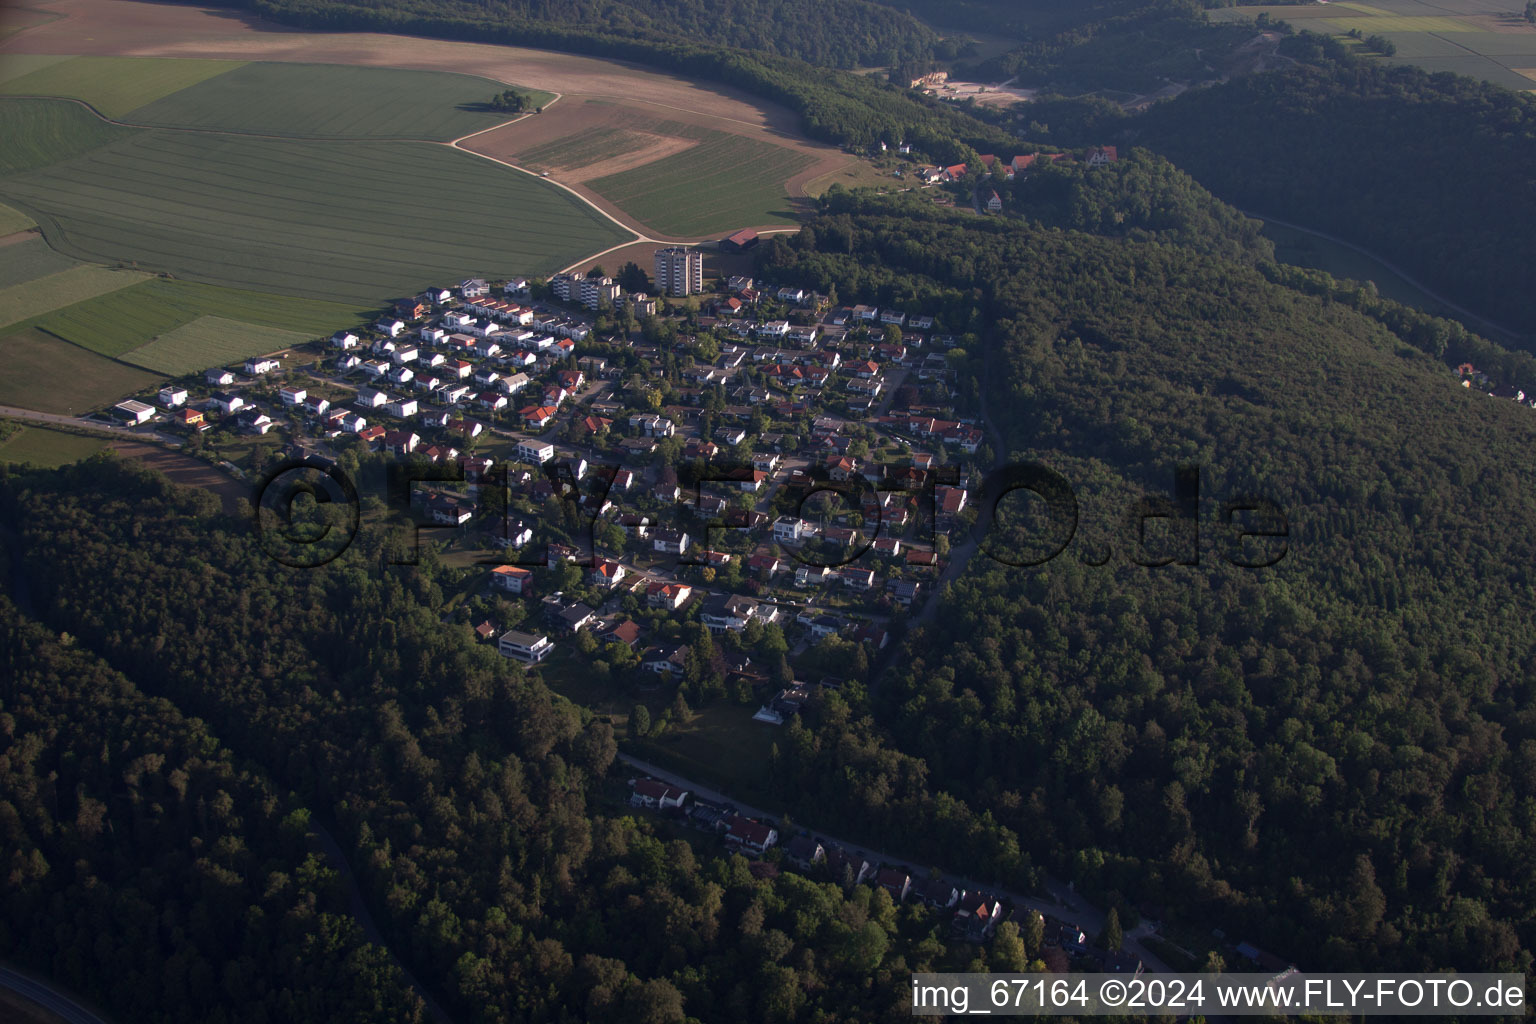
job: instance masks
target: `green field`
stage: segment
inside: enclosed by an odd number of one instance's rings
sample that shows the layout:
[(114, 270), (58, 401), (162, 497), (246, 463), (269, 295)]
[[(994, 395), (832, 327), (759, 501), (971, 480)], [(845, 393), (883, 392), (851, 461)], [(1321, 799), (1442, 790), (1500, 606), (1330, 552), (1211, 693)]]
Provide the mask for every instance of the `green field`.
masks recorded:
[[(202, 318), (217, 317), (283, 332), (285, 337), (306, 340), (356, 325), (371, 312), (367, 307), (213, 286), (177, 280), (153, 279), (129, 288), (53, 311), (30, 322), (27, 326), (34, 326), (110, 358), (123, 356)], [(259, 351), (275, 350), (290, 343), (285, 341)], [(215, 358), (203, 363), (205, 367), (221, 361)]]
[(810, 156), (756, 140), (724, 132), (710, 131), (699, 145), (642, 167), (588, 181), (587, 186), (659, 232), (675, 235), (695, 235), (729, 230), (745, 226), (793, 222), (794, 216), (784, 187), (787, 179), (813, 162)]
[(171, 377), (199, 372), (209, 367), (232, 363), (250, 356), (274, 352), (310, 341), (313, 335), (244, 323), (216, 316), (203, 316), (156, 339), (122, 356), (124, 361)]
[(157, 99), (242, 66), (243, 61), (81, 56), (48, 65), (0, 83), (0, 94), (66, 97), (88, 103), (107, 117), (118, 118)]
[(39, 169), (76, 157), (106, 144), (132, 137), (136, 130), (104, 122), (76, 104), (54, 100), (0, 100), (0, 136), (6, 143), (0, 150), (0, 177)]
[[(420, 142), (310, 142), (147, 129), (44, 169), (0, 177), (0, 198), (32, 215), (53, 247), (83, 261), (129, 262), (202, 282), (372, 305), (441, 281), (465, 277), (548, 274), (587, 254), (624, 241), (631, 236), (576, 199), (545, 182), (448, 147)], [(3, 104), (29, 110), (62, 105), (37, 101)]]
[[(134, 110), (125, 119), (133, 123), (309, 138), (450, 140), (500, 124), (513, 115), (492, 111), (484, 105), (507, 86), (481, 77), (450, 73), (333, 65), (251, 63), (186, 88)], [(550, 94), (539, 94), (533, 105), (548, 99)]]
[(102, 449), (107, 444), (104, 439), (85, 436), (33, 426), (25, 426), (0, 443), (0, 463), (25, 464), (46, 468), (54, 468), (80, 461)]
[(69, 269), (78, 265), (75, 261), (50, 249), (40, 236), (35, 236), (18, 243), (0, 246), (0, 289), (35, 280)]
[(0, 289), (0, 327), (16, 324), (78, 302), (124, 288), (146, 279), (147, 275), (132, 271), (89, 265), (73, 267), (33, 280)]
[(6, 360), (6, 372), (0, 375), (0, 404), (53, 413), (76, 415), (110, 405), (125, 396), (155, 386), (163, 378), (98, 355), (32, 328), (0, 337), (0, 352)]
[(35, 226), (35, 222), (23, 212), (4, 205), (0, 203), (0, 238)]
[[(1433, 73), (1446, 71), (1487, 81), (1513, 90), (1530, 90), (1534, 83), (1520, 70), (1536, 67), (1536, 32), (1528, 31), (1518, 12), (1524, 4), (1508, 0), (1492, 6), (1479, 0), (1441, 0), (1433, 5), (1417, 0), (1374, 0), (1369, 4), (1338, 0), (1327, 5), (1234, 7), (1210, 11), (1212, 21), (1241, 21), (1266, 12), (1272, 19), (1287, 21), (1297, 28), (1343, 36), (1353, 29), (1365, 36), (1382, 35), (1394, 42), (1398, 50), (1390, 62), (1415, 65)], [(1493, 31), (1489, 20), (1477, 21), (1472, 17), (1502, 16), (1513, 31)]]
[(6, 82), (49, 66), (72, 58), (66, 55), (22, 54), (0, 54), (0, 83)]

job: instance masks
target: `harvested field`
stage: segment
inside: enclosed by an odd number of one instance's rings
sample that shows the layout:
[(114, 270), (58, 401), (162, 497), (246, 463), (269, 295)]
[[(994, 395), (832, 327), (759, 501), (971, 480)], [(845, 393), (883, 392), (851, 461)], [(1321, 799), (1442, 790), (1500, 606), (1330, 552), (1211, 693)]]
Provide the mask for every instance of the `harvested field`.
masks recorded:
[[(669, 239), (707, 237), (745, 226), (766, 226), (790, 222), (796, 212), (792, 199), (804, 196), (806, 182), (858, 162), (833, 148), (762, 131), (727, 119), (685, 115), (636, 104), (586, 97), (566, 97), (559, 108), (559, 117), (535, 116), (466, 141), (464, 148), (537, 171), (545, 171), (644, 234)], [(687, 193), (687, 202), (678, 201), (679, 189)]]
[[(782, 213), (793, 207), (781, 198), (802, 196), (805, 181), (833, 172), (855, 159), (837, 150), (799, 137), (799, 118), (789, 110), (728, 87), (704, 85), (625, 63), (531, 49), (363, 33), (300, 33), (254, 18), (250, 14), (120, 0), (60, 0), (52, 6), (63, 18), (0, 42), (0, 58), (7, 54), (86, 53), (358, 65), (452, 71), (563, 94), (556, 117), (535, 116), (467, 141), (465, 148), (516, 164), (517, 153), (570, 136), (566, 161), (579, 150), (589, 115), (577, 107), (583, 100), (603, 100), (635, 110), (650, 120), (680, 120), (699, 130), (739, 134), (809, 159), (788, 161), (779, 202), (764, 202), (761, 196), (743, 206), (742, 215), (765, 210)], [(643, 162), (678, 158), (689, 136), (640, 132), (664, 137), (628, 140), (605, 157), (615, 162), (599, 166), (592, 156), (573, 176), (551, 170), (551, 177), (571, 183), (576, 191), (610, 214), (644, 232), (648, 228), (586, 184), (593, 177), (612, 177), (640, 168)], [(754, 179), (744, 184), (755, 192), (761, 184)], [(725, 227), (759, 226), (743, 221)], [(775, 215), (762, 223), (783, 222)]]
[(137, 441), (113, 441), (111, 447), (120, 456), (137, 460), (162, 473), (174, 483), (207, 490), (220, 498), (225, 514), (235, 514), (240, 500), (251, 501), (254, 495), (250, 485), (236, 479), (205, 462), (186, 454)]
[(659, 106), (695, 114), (736, 119), (746, 126), (794, 131), (799, 127), (792, 112), (737, 90), (700, 85), (678, 77), (618, 62), (532, 49), (367, 33), (306, 33), (259, 19), (243, 11), (120, 0), (60, 0), (49, 7), (61, 17), (0, 42), (0, 53), (85, 54), (285, 61), (441, 70), (480, 75), (502, 83)]

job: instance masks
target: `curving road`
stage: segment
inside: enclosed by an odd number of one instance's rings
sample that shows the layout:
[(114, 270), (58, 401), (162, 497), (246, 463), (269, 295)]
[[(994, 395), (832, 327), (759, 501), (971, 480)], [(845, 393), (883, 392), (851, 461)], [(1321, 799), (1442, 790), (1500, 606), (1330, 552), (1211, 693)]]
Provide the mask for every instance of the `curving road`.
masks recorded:
[(0, 986), (18, 994), (44, 1008), (70, 1024), (109, 1024), (105, 1020), (77, 1003), (70, 997), (44, 983), (29, 976), (4, 967), (0, 967)]
[(1488, 319), (1470, 310), (1428, 287), (1400, 267), (1377, 254), (1338, 236), (1306, 226), (1257, 212), (1239, 209), (1240, 213), (1248, 217), (1308, 234), (1345, 247), (1378, 263), (1415, 289), (1463, 318), (1470, 320), (1510, 339), (1521, 340), (1526, 337), (1522, 333)]
[[(969, 879), (952, 872), (940, 872), (941, 878), (960, 888), (991, 891), (1010, 900), (1017, 907), (1025, 907), (1056, 918), (1069, 913), (1075, 924), (1089, 934), (1102, 932), (1106, 915), (1059, 881), (1043, 875), (1047, 898), (1011, 891), (995, 883)], [(742, 814), (761, 820), (778, 820), (780, 816), (745, 804), (717, 791), (621, 752), (617, 756), (619, 761), (646, 774), (686, 789), (691, 793), (708, 801), (732, 805)], [(1123, 949), (1139, 957), (1149, 971), (1168, 973), (1172, 970), (1139, 941), (1153, 931), (1145, 922), (1124, 933)], [(909, 858), (897, 857), (837, 837), (817, 828), (815, 833), (824, 840), (838, 844), (874, 863), (905, 865), (914, 875), (922, 872)]]

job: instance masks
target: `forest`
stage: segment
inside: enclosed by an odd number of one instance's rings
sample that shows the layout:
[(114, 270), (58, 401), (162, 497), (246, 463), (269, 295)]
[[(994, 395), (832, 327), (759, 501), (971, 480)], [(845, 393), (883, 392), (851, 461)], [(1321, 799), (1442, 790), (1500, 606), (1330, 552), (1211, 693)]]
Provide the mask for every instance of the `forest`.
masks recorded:
[(1139, 143), (1163, 153), (1228, 202), (1253, 212), (1303, 223), (1388, 257), (1431, 288), (1530, 339), (1529, 325), (1536, 320), (1536, 300), (1527, 284), (1530, 266), (1536, 265), (1536, 188), (1530, 174), (1536, 163), (1536, 99), (1460, 76), (1357, 58), (1330, 38), (1302, 32), (1282, 43), (1282, 51), (1297, 61), (1267, 74), (1246, 76), (1157, 105), (1126, 127)]
[(392, 951), (459, 1021), (908, 1021), (907, 978), (912, 970), (1042, 970), (1040, 936), (1006, 922), (986, 949), (951, 941), (943, 922), (917, 905), (896, 906), (884, 890), (749, 866), (652, 815), (631, 816), (611, 726), (561, 699), (460, 625), (445, 623), (437, 564), (388, 568), (390, 534), (364, 540), (322, 571), (287, 570), (263, 554), (243, 517), (224, 517), (215, 498), (108, 455), (59, 471), (14, 470), (0, 477), (0, 520), (12, 534), (29, 615), (0, 604), (6, 670), (0, 683), (0, 818), (12, 865), (1, 887), (0, 953), (110, 1007), (121, 1022), (235, 1019), (277, 1021), (419, 1019), (422, 1009), (380, 947), (363, 942), (339, 898), (335, 873), (310, 855), (309, 833), (323, 825), (336, 837)]
[[(856, 809), (870, 793), (932, 787), (1017, 835), (1022, 854), (1115, 902), (1154, 901), (1307, 964), (1392, 968), (1528, 966), (1536, 936), (1531, 830), (1536, 827), (1536, 727), (1531, 676), (1536, 614), (1524, 567), (1533, 556), (1533, 475), (1523, 453), (1536, 437), (1531, 409), (1462, 388), (1443, 360), (1392, 330), (1394, 311), (1347, 299), (1345, 287), (1277, 269), (1260, 244), (1241, 252), (1195, 225), (1227, 222), (1231, 210), (1192, 217), (1202, 191), (1184, 178), (1183, 214), (1162, 221), (1129, 193), (1115, 201), (1109, 188), (1038, 181), (1020, 186), (1057, 196), (1045, 215), (1095, 235), (1020, 216), (983, 219), (889, 198), (839, 195), (797, 236), (764, 241), (763, 273), (804, 284), (847, 280), (846, 300), (875, 302), (952, 288), (978, 294), (982, 352), (967, 352), (973, 410), (984, 389), (1016, 462), (1040, 461), (1070, 480), (1082, 513), (1076, 546), (1037, 570), (979, 557), (943, 597), (936, 622), (915, 630), (864, 708), (811, 723), (785, 760), (792, 777), (825, 804)], [(1132, 513), (1150, 495), (1167, 494), (1181, 465), (1197, 465), (1205, 502), (1195, 538), (1171, 522), (1152, 541), (1197, 564), (1144, 568)], [(1237, 570), (1221, 554), (1240, 547), (1220, 503), (1249, 494), (1270, 497), (1289, 517), (1289, 553), (1273, 570)], [(1030, 506), (1005, 501), (983, 549), (1015, 562), (1036, 540)], [(1150, 159), (1131, 176), (1174, 175)]]

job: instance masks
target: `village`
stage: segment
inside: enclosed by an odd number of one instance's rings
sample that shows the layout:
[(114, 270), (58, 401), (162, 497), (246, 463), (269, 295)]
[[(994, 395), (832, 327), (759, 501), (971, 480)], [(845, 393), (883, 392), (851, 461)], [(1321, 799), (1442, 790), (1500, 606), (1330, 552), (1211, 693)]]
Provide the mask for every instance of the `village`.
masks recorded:
[[(646, 694), (687, 681), (690, 699), (730, 693), (762, 727), (781, 726), (817, 694), (863, 676), (929, 595), (949, 559), (949, 537), (974, 521), (969, 485), (991, 458), (980, 423), (955, 413), (953, 359), (961, 342), (924, 310), (829, 303), (826, 297), (733, 274), (704, 285), (702, 251), (675, 247), (655, 254), (655, 279), (663, 295), (626, 294), (607, 275), (557, 275), (548, 281), (472, 279), (399, 301), (377, 322), (298, 349), (221, 368), (114, 407), (116, 417), (197, 448), (209, 437), (282, 438), (286, 456), (355, 470), (361, 461), (385, 459), (415, 467), (409, 514), (422, 540), (440, 543), (455, 563), (483, 569), (463, 610), (480, 638), (523, 665), (542, 665), (563, 646), (600, 659)], [(739, 231), (728, 244), (749, 249), (756, 237)]]
[(886, 893), (895, 906), (910, 905), (947, 920), (952, 939), (981, 946), (991, 939), (1002, 922), (1013, 919), (1021, 929), (1039, 928), (1043, 960), (1056, 972), (1079, 969), (1140, 976), (1147, 967), (1133, 952), (1100, 949), (1079, 925), (1030, 906), (1019, 904), (1009, 895), (974, 886), (935, 870), (923, 873), (908, 865), (885, 862), (876, 856), (802, 829), (781, 835), (781, 824), (766, 816), (754, 817), (740, 812), (734, 805), (696, 793), (664, 779), (642, 776), (629, 779), (630, 807), (655, 812), (681, 825), (718, 838), (727, 850), (747, 858), (750, 871), (762, 878), (788, 870), (850, 888), (866, 884)]

